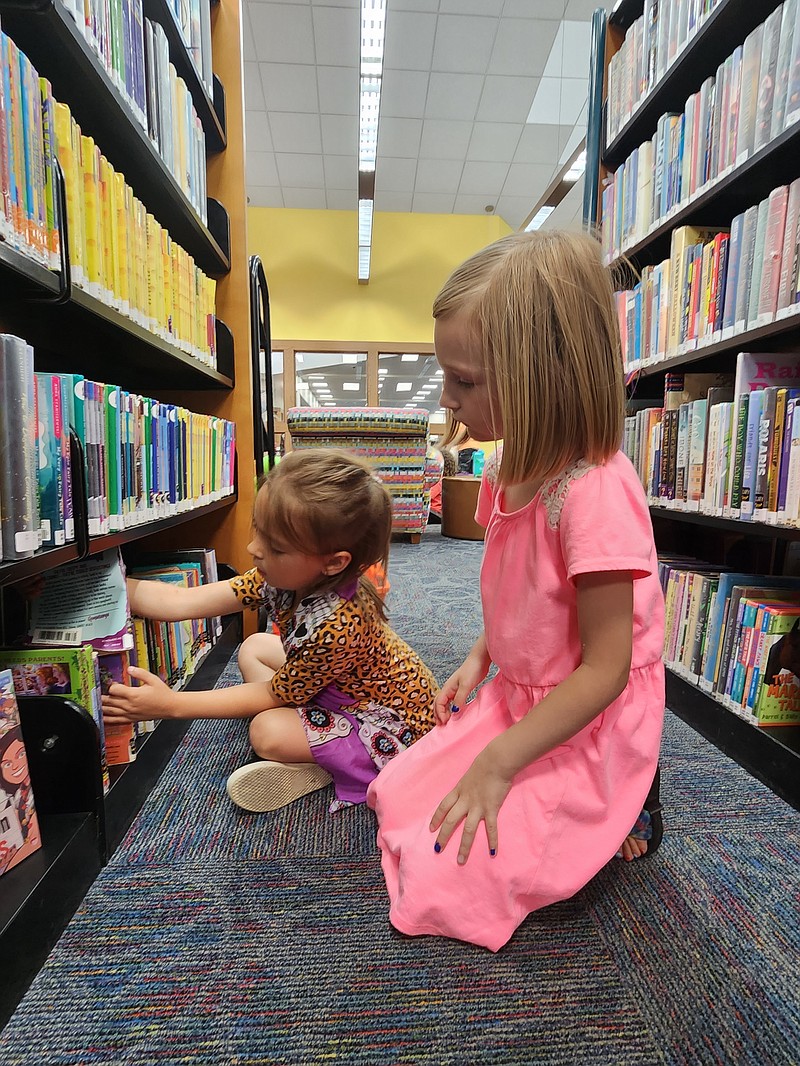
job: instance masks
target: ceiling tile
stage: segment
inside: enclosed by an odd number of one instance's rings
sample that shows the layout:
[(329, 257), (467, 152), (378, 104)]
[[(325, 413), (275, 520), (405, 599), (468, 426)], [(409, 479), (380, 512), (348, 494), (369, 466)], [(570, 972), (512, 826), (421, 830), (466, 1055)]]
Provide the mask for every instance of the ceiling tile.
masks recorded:
[(320, 7), (313, 6), (312, 14), (316, 61), (319, 64), (342, 65), (359, 65), (360, 21), (360, 11), (355, 8), (347, 10), (340, 7)]
[(510, 161), (513, 157), (522, 133), (525, 128), (523, 124), (507, 123), (490, 123), (476, 122), (472, 129), (472, 134), (466, 158), (471, 161)]
[(324, 175), (322, 157), (302, 154), (279, 154), (275, 155), (281, 186), (286, 190), (292, 187), (308, 189), (324, 189)]
[(412, 71), (386, 70), (383, 76), (380, 112), (381, 116), (415, 118), (422, 118), (425, 112), (429, 75), (428, 71)]
[(278, 153), (293, 153), (320, 154), (322, 150), (319, 118), (318, 114), (295, 114), (271, 111), (269, 117), (274, 149)]
[(459, 214), (490, 215), (495, 212), (485, 212), (486, 205), (494, 206), (495, 201), (491, 197), (487, 199), (486, 195), (463, 194), (459, 193), (456, 197), (454, 207), (454, 213)]
[(538, 196), (532, 199), (524, 197), (501, 196), (497, 203), (495, 213), (504, 219), (508, 225), (517, 230), (531, 213), (538, 200)]
[(528, 196), (532, 204), (536, 202), (540, 194), (550, 183), (554, 168), (552, 164), (524, 164), (516, 163), (511, 165), (502, 191), (503, 196)]
[(391, 12), (399, 11), (437, 13), (439, 6), (439, 0), (390, 0), (391, 4)]
[(358, 116), (359, 88), (358, 68), (321, 66), (317, 70), (317, 79), (319, 98), (326, 113)]
[(542, 72), (542, 77), (560, 77), (562, 72), (564, 40), (564, 23), (561, 21), (551, 47), (544, 70)]
[[(502, 13), (504, 0), (439, 0), (439, 14), (476, 15), (498, 16)], [(396, 0), (390, 0), (393, 4)]]
[(312, 2), (314, 7), (320, 7), (327, 6), (344, 8), (348, 7), (358, 9), (360, 8), (360, 0), (292, 0), (292, 2), (304, 3)]
[(582, 177), (570, 190), (567, 195), (549, 216), (542, 227), (544, 229), (563, 229), (573, 231), (579, 231), (583, 229), (582, 217), (584, 182)]
[(326, 197), (323, 189), (298, 187), (284, 187), (283, 199), (287, 208), (304, 209), (326, 209)]
[(265, 104), (260, 76), (259, 67), (257, 63), (244, 63), (244, 88), (245, 108), (248, 110), (265, 110)]
[[(581, 143), (586, 138), (586, 128), (581, 124), (577, 124), (571, 129), (567, 129), (567, 138), (558, 159), (558, 163), (562, 165), (567, 163), (577, 150)], [(560, 136), (563, 134), (564, 127), (558, 127)]]
[(428, 213), (438, 213), (447, 214), (452, 213), (455, 197), (452, 195), (445, 195), (438, 193), (430, 193), (420, 192), (414, 194), (412, 209), (415, 212)]
[(269, 152), (273, 149), (267, 114), (263, 111), (245, 111), (245, 148), (254, 151), (260, 151)]
[(590, 61), (591, 43), (591, 22), (566, 21), (562, 23), (564, 38), (564, 49), (561, 76), (567, 78), (579, 78), (587, 81)]
[[(562, 18), (564, 12), (566, 0), (535, 0), (535, 13), (538, 18), (549, 20), (553, 19), (557, 20)], [(505, 0), (505, 5), (503, 11), (504, 18), (531, 18), (531, 0)]]
[(270, 187), (279, 185), (280, 183), (274, 155), (271, 151), (247, 151), (246, 158), (246, 177), (248, 188), (250, 184)]
[(525, 122), (538, 85), (538, 79), (533, 77), (508, 77), (491, 75), (486, 77), (477, 113), (477, 120), (491, 122)]
[(462, 161), (454, 160), (443, 160), (419, 159), (417, 166), (416, 180), (414, 189), (415, 197), (420, 193), (433, 193), (452, 194), (451, 201), (458, 189), (463, 167)]
[(557, 20), (527, 19), (504, 19), (500, 24), (494, 45), (488, 69), (490, 73), (515, 76), (540, 76), (543, 71), (559, 26)]
[(555, 161), (559, 154), (559, 148), (558, 125), (532, 123), (524, 125), (522, 134), (514, 156), (514, 162), (525, 163), (550, 163)]
[(423, 122), (417, 119), (387, 118), (382, 118), (379, 125), (378, 138), (378, 157), (385, 153), (390, 156), (407, 157), (415, 158), (418, 154)]
[(250, 26), (248, 5), (244, 4), (242, 11), (242, 27), (243, 49), (243, 59), (246, 61), (256, 61), (257, 59), (252, 31)]
[(315, 67), (309, 64), (260, 63), (261, 79), (267, 110), (279, 111), (318, 112), (319, 108)]
[(331, 210), (337, 210), (356, 211), (358, 204), (358, 196), (356, 190), (344, 190), (327, 188), (326, 195), (327, 208)]
[(459, 73), (485, 73), (492, 49), (492, 43), (497, 30), (498, 20), (480, 17), (466, 16), (449, 16), (440, 14), (437, 22), (432, 65), (432, 70)]
[(587, 104), (588, 88), (588, 81), (584, 79), (561, 78), (561, 99), (559, 115), (561, 125), (572, 125), (577, 122), (581, 112)]
[(320, 115), (323, 150), (326, 154), (338, 155), (350, 151), (355, 158), (358, 142), (358, 121), (355, 116), (335, 115)]
[(377, 191), (392, 193), (398, 192), (412, 194), (414, 187), (417, 165), (417, 158), (395, 158), (379, 153), (377, 160), (375, 186)]
[(308, 6), (279, 3), (255, 3), (250, 5), (250, 19), (258, 60), (284, 63), (315, 63), (311, 10)]
[(325, 155), (324, 160), (325, 186), (329, 190), (344, 190), (357, 192), (357, 185), (358, 167), (356, 154), (346, 155)]
[(557, 78), (541, 78), (527, 118), (528, 123), (559, 125), (561, 86), (561, 80)]
[(474, 120), (484, 80), (479, 74), (457, 74), (433, 72), (430, 76), (428, 96), (426, 107), (426, 118), (470, 121)]
[(497, 197), (502, 189), (509, 167), (508, 163), (500, 162), (467, 162), (464, 166), (461, 180), (458, 190), (458, 194), (491, 194), (488, 202), (493, 202), (493, 198)]
[(388, 69), (430, 70), (436, 24), (436, 16), (432, 15), (390, 10), (387, 15), (384, 67)]
[(568, 19), (591, 20), (594, 10), (601, 7), (608, 11), (614, 6), (617, 0), (568, 0), (564, 17)]
[(374, 205), (376, 211), (385, 212), (410, 212), (412, 208), (412, 194), (404, 192), (380, 191), (376, 189)]
[(424, 123), (420, 148), (420, 155), (430, 159), (456, 159), (464, 161), (473, 127), (472, 123), (431, 119), (426, 119)]
[(248, 205), (253, 206), (279, 208), (284, 207), (282, 190), (278, 187), (264, 187), (252, 184), (248, 181), (247, 192)]

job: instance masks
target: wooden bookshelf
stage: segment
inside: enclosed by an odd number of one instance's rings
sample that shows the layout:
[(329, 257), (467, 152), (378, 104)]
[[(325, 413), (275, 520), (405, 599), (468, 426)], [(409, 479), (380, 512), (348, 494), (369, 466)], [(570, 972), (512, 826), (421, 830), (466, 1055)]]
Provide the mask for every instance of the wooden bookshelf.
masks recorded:
[[(601, 175), (617, 168), (645, 140), (653, 136), (660, 116), (668, 111), (683, 112), (686, 100), (778, 5), (778, 0), (755, 4), (748, 0), (720, 0), (696, 34), (690, 39), (624, 127), (607, 146), (601, 161)], [(800, 809), (800, 726), (757, 728), (669, 667), (667, 671), (667, 706), (791, 804)], [(734, 216), (766, 196), (775, 187), (789, 183), (800, 174), (800, 124), (785, 130), (742, 163), (700, 191), (623, 254), (638, 269), (668, 259), (672, 230), (686, 224), (728, 227)], [(726, 544), (747, 541), (754, 558), (766, 560), (763, 573), (781, 573), (787, 546), (800, 537), (800, 528), (719, 517), (666, 506), (650, 506), (658, 545), (663, 539), (670, 550), (709, 555), (724, 553)], [(634, 381), (660, 383), (665, 372), (678, 368), (732, 372), (738, 351), (788, 351), (800, 345), (800, 315), (790, 315), (645, 366), (636, 372)], [(609, 18), (605, 65), (621, 46), (625, 32), (643, 12), (643, 0), (621, 0)]]

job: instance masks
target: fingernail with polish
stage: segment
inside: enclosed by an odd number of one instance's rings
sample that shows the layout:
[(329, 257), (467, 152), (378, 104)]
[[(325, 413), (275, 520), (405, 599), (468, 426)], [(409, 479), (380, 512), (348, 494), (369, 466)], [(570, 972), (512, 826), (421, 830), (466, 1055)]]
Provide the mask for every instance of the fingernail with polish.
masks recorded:
[(460, 707), (456, 705), (451, 705), (451, 709), (452, 713), (458, 713), (460, 709)]
[(441, 846), (439, 842), (438, 841), (434, 843), (434, 850), (437, 854), (441, 852)]
[(490, 856), (496, 856), (496, 849), (492, 848), (490, 850)]

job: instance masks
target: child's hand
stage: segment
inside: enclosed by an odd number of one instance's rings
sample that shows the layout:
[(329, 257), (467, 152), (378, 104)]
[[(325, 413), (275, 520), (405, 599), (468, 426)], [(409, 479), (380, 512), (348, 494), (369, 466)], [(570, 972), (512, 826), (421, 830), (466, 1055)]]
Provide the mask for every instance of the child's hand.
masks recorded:
[(434, 714), (437, 725), (444, 725), (450, 720), (451, 713), (457, 713), (465, 703), (469, 695), (484, 679), (488, 671), (488, 665), (470, 656), (462, 664), (445, 682), (434, 701)]
[(480, 823), (484, 821), (490, 856), (497, 854), (498, 842), (497, 815), (511, 787), (513, 775), (505, 774), (489, 751), (485, 749), (474, 761), (470, 768), (451, 792), (447, 794), (436, 810), (430, 824), (431, 832), (439, 831), (434, 847), (437, 852), (443, 849), (459, 825), (463, 820), (464, 824), (457, 860), (460, 865), (466, 863)]
[(103, 718), (106, 723), (113, 725), (167, 718), (177, 717), (176, 694), (157, 676), (141, 668), (129, 667), (130, 677), (140, 682), (138, 688), (115, 683), (110, 686), (108, 694), (102, 697)]

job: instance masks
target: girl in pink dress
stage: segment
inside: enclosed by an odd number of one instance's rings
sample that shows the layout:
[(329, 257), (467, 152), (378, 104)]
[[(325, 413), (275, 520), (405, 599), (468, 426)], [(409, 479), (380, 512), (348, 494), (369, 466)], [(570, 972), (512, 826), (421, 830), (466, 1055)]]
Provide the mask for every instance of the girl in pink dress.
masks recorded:
[[(664, 710), (663, 604), (648, 506), (637, 474), (619, 448), (623, 433), (624, 389), (618, 328), (611, 284), (595, 240), (571, 233), (514, 233), (473, 256), (454, 272), (434, 303), (436, 357), (444, 372), (442, 403), (476, 440), (504, 439), (501, 461), (484, 473), (476, 518), (487, 527), (481, 582), (484, 629), (462, 666), (446, 681), (434, 705), (438, 727), (382, 770), (367, 792), (379, 822), (378, 840), (391, 903), (390, 920), (402, 933), (444, 935), (499, 949), (530, 912), (574, 895), (616, 854), (630, 861), (656, 849), (661, 835), (656, 772)], [(466, 697), (485, 679), (493, 662), (498, 672), (469, 703)]]

